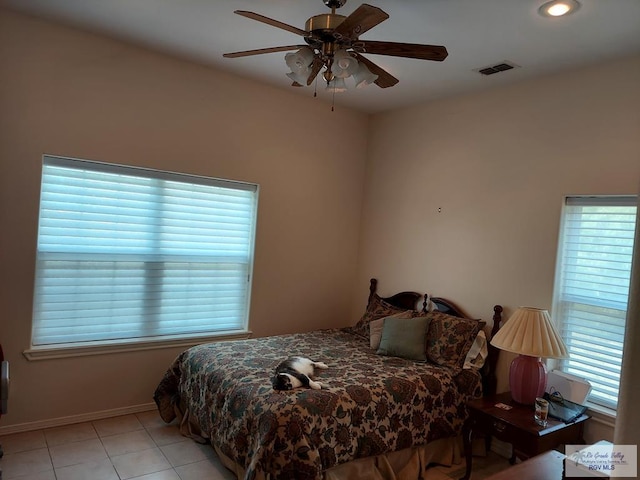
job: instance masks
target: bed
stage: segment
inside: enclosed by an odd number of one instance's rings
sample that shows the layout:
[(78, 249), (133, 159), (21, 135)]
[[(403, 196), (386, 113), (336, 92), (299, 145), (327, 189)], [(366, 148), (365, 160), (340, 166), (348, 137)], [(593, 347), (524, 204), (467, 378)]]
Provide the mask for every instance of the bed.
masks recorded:
[[(470, 359), (483, 335), (495, 333), (500, 323), (501, 306), (494, 306), (493, 330), (486, 333), (486, 322), (467, 318), (451, 301), (411, 292), (402, 292), (384, 299), (377, 294), (377, 281), (372, 278), (367, 308), (356, 326), (261, 338), (205, 344), (189, 348), (177, 357), (160, 382), (153, 397), (165, 422), (179, 421), (181, 432), (197, 441), (211, 444), (224, 464), (240, 479), (261, 479), (333, 480), (374, 478), (396, 480), (422, 477), (431, 463), (450, 464), (456, 458), (456, 446), (467, 414), (466, 401), (495, 391), (495, 351), (478, 350), (482, 352)], [(304, 389), (282, 392), (273, 390), (271, 380), (275, 366), (289, 355), (299, 355), (328, 363), (329, 369), (320, 371), (317, 380), (324, 384), (321, 390)]]

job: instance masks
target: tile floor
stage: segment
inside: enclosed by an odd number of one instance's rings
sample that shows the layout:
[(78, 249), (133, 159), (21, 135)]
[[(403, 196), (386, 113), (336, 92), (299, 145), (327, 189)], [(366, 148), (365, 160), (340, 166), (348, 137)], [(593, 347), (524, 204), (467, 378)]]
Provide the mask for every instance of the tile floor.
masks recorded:
[[(509, 460), (493, 452), (489, 452), (486, 456), (474, 456), (472, 464), (472, 480), (483, 480), (496, 473), (510, 467)], [(463, 463), (458, 465), (454, 465), (450, 467), (438, 466), (433, 467), (427, 472), (433, 474), (427, 476), (426, 480), (458, 480), (464, 476), (465, 472), (465, 464)]]
[[(211, 446), (198, 444), (180, 434), (175, 424), (166, 425), (155, 411), (141, 413), (60, 427), (1, 436), (0, 441), (5, 455), (0, 461), (3, 480), (231, 480), (235, 478), (220, 462)], [(474, 480), (481, 480), (484, 476), (508, 466), (508, 462), (504, 458), (491, 454), (485, 458), (474, 459)], [(428, 480), (450, 480), (456, 478), (463, 465), (449, 467), (434, 467), (429, 470)]]
[(0, 436), (0, 442), (5, 453), (0, 462), (3, 480), (123, 480), (127, 479), (146, 480), (233, 480), (234, 476), (222, 465), (210, 445), (200, 445), (185, 437), (181, 436), (176, 425), (166, 425), (155, 411), (141, 413), (43, 430)]

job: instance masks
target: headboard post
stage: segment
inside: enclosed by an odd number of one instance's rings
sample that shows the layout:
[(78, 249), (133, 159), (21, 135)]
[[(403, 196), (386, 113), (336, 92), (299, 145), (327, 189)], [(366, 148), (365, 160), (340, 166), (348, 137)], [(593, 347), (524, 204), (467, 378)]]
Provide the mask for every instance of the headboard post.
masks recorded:
[[(484, 377), (483, 391), (485, 396), (494, 395), (497, 390), (497, 378), (496, 371), (499, 354), (499, 349), (488, 343), (488, 367)], [(491, 332), (491, 338), (486, 340), (489, 342), (498, 331), (501, 325), (503, 308), (501, 305), (494, 305), (493, 326)]]
[(377, 283), (378, 283), (377, 279), (373, 278), (371, 278), (370, 281), (370, 285), (369, 289), (370, 291), (369, 298), (369, 302), (375, 293), (376, 293), (377, 289)]

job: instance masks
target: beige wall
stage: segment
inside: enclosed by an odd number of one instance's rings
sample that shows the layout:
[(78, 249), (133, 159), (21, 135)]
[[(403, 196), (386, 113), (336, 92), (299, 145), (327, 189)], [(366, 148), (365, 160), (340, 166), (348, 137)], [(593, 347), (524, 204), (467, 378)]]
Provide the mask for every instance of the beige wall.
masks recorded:
[[(366, 151), (367, 117), (341, 108), (332, 113), (328, 104), (282, 91), (106, 39), (0, 10), (0, 259), (0, 341), (11, 364), (10, 414), (2, 418), (1, 427), (150, 403), (157, 382), (180, 348), (35, 362), (28, 362), (21, 353), (29, 344), (41, 159), (44, 153), (170, 170), (258, 183), (261, 187), (250, 325), (256, 336), (347, 325), (355, 276)], [(328, 138), (342, 137), (348, 131), (350, 142), (342, 146), (343, 157), (330, 155), (322, 148)]]
[[(521, 304), (551, 309), (557, 240), (563, 196), (571, 194), (637, 194), (640, 175), (640, 56), (602, 66), (550, 77), (497, 90), (432, 103), (373, 117), (370, 135), (358, 285), (377, 275), (384, 294), (403, 289), (416, 289), (452, 299), (473, 316), (490, 320), (493, 303), (505, 306), (505, 319)], [(507, 355), (502, 356), (499, 389), (506, 390)], [(354, 298), (353, 313), (360, 309), (360, 301)]]

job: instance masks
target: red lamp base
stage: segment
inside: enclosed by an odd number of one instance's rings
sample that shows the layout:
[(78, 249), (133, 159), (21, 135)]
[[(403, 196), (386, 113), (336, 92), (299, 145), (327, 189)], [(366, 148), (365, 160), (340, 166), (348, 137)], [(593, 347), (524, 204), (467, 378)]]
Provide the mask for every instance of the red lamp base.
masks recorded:
[(545, 365), (541, 361), (540, 357), (533, 357), (524, 355), (520, 355), (513, 360), (510, 367), (509, 380), (512, 399), (517, 402), (526, 405), (534, 405), (536, 397), (541, 397), (545, 392), (547, 374)]

